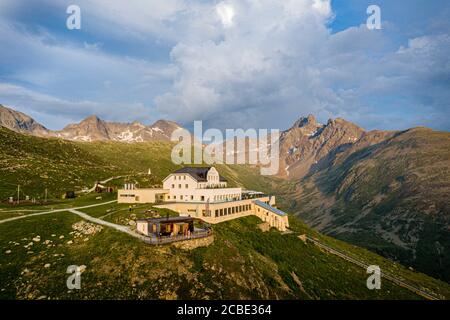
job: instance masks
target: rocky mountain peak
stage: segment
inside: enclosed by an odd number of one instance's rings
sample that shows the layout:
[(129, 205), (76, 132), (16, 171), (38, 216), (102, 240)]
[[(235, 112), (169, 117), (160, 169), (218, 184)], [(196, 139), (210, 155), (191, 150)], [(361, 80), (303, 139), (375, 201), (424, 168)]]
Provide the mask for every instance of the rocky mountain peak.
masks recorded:
[(91, 115), (89, 116), (80, 122), (80, 124), (83, 123), (95, 123), (103, 121), (96, 115)]
[(357, 142), (361, 137), (365, 131), (361, 128), (354, 124), (341, 118), (334, 119), (330, 119), (326, 125), (319, 124), (313, 114), (307, 117), (303, 117), (296, 121), (292, 127), (283, 133), (280, 140), (281, 159), (285, 166), (284, 170), (287, 175), (300, 178), (304, 176), (321, 163), (325, 163), (327, 155), (331, 153), (337, 152)]
[(48, 131), (45, 127), (40, 124), (30, 117), (25, 114), (6, 107), (0, 104), (0, 125), (8, 128), (14, 131), (22, 133), (28, 133), (43, 136), (47, 135)]
[(313, 125), (313, 126), (317, 125), (317, 121), (315, 117), (315, 116), (310, 114), (306, 117), (302, 117), (295, 122), (293, 126), (293, 128), (300, 128), (304, 127), (308, 125)]

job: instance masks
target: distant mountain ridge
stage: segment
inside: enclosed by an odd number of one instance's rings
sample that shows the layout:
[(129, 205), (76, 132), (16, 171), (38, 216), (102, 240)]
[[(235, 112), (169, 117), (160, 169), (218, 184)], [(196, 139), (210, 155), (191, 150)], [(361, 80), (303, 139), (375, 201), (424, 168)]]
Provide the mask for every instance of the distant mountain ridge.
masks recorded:
[(0, 104), (0, 125), (17, 132), (42, 137), (55, 137), (73, 141), (91, 142), (98, 141), (115, 141), (131, 143), (137, 142), (158, 141), (170, 141), (171, 133), (177, 129), (181, 128), (177, 123), (166, 120), (159, 120), (149, 126), (136, 122), (131, 123), (107, 122), (94, 115), (88, 117), (77, 124), (69, 124), (64, 129), (55, 131), (46, 128), (27, 115), (4, 106)]
[(349, 147), (360, 139), (365, 134), (365, 130), (354, 124), (341, 118), (334, 119), (330, 119), (326, 125), (318, 123), (316, 119), (312, 114), (307, 117), (303, 117), (296, 121), (292, 127), (281, 134), (280, 141), (280, 151), (282, 167), (280, 173), (292, 178), (300, 178), (305, 176), (311, 169), (315, 167), (332, 152), (338, 149), (344, 149)]

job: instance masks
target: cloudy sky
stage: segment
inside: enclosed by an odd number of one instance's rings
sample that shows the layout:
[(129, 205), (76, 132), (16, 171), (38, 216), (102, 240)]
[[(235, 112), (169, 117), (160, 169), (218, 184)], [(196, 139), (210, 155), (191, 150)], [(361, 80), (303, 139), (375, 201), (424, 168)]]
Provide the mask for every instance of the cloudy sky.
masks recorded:
[[(450, 2), (438, 0), (246, 0), (104, 0), (38, 1), (0, 0), (0, 103), (27, 113), (51, 129), (60, 129), (70, 122), (76, 122), (92, 114), (111, 121), (141, 121), (147, 124), (161, 118), (174, 120), (190, 128), (194, 120), (204, 120), (206, 127), (229, 128), (288, 128), (298, 117), (312, 113), (323, 123), (330, 118), (343, 117), (369, 129), (402, 129), (422, 125), (442, 130), (450, 130)], [(367, 7), (375, 3), (381, 8), (382, 30), (369, 30), (366, 25)], [(67, 6), (77, 4), (81, 10), (81, 30), (69, 30), (66, 26)]]

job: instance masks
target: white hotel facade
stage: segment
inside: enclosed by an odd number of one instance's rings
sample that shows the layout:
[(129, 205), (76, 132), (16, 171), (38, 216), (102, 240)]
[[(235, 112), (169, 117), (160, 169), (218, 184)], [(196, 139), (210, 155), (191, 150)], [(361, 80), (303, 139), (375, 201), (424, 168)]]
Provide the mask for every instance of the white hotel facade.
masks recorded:
[(275, 208), (275, 197), (265, 195), (260, 192), (245, 191), (240, 188), (228, 188), (227, 180), (221, 176), (215, 167), (185, 167), (174, 172), (164, 179), (162, 189), (138, 189), (130, 187), (118, 191), (118, 203), (155, 203), (157, 207), (167, 208), (177, 212), (182, 216), (189, 216), (200, 219), (212, 224), (250, 215), (255, 215), (272, 227), (285, 231), (289, 226), (287, 214)]

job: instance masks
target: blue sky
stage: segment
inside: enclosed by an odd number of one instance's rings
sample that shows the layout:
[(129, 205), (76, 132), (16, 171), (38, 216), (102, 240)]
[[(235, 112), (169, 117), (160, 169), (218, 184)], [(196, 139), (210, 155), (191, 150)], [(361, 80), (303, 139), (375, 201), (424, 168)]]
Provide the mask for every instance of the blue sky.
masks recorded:
[[(217, 1), (195, 0), (156, 0), (40, 1), (1, 0), (0, 8), (0, 103), (27, 113), (51, 129), (60, 129), (70, 122), (76, 122), (94, 113), (109, 121), (141, 121), (148, 124), (161, 118), (174, 120), (190, 128), (194, 120), (204, 120), (205, 127), (230, 128), (287, 128), (298, 118), (312, 113), (323, 123), (330, 118), (343, 117), (367, 129), (402, 129), (422, 125), (441, 130), (450, 130), (450, 3), (446, 1), (392, 0), (388, 1), (342, 0), (231, 0)], [(374, 3), (381, 8), (383, 30), (368, 30), (366, 8)], [(67, 7), (76, 3), (81, 9), (81, 30), (66, 29)]]

